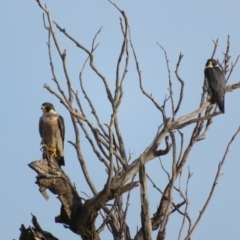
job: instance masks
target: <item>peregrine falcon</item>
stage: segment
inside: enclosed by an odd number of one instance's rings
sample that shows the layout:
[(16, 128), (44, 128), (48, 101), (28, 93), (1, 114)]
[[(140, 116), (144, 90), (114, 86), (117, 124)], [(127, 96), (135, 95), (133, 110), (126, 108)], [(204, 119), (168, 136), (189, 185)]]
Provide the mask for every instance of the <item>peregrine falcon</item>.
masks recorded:
[(204, 72), (205, 76), (205, 77), (207, 80), (209, 90), (211, 99), (214, 103), (216, 102), (221, 112), (224, 113), (224, 103), (225, 91), (226, 83), (225, 76), (221, 69), (220, 69), (216, 60), (212, 59), (208, 59), (206, 65)]
[[(41, 108), (43, 112), (42, 116), (40, 117), (39, 124), (39, 132), (42, 139), (41, 143), (45, 148), (46, 152), (51, 153), (50, 157), (55, 159), (59, 165), (59, 166), (63, 165), (64, 166), (65, 165), (64, 158), (64, 143), (65, 131), (64, 120), (55, 110), (53, 104), (46, 102), (42, 104)], [(43, 153), (43, 157), (46, 157), (46, 153)]]

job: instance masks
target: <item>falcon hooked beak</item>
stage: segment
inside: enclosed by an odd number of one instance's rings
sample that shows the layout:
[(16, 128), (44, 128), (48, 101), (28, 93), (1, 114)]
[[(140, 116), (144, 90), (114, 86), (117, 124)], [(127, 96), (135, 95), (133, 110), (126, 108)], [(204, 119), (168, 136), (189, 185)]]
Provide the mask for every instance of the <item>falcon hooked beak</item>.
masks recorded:
[(46, 102), (42, 104), (41, 108), (43, 112), (55, 112), (55, 110), (53, 104)]

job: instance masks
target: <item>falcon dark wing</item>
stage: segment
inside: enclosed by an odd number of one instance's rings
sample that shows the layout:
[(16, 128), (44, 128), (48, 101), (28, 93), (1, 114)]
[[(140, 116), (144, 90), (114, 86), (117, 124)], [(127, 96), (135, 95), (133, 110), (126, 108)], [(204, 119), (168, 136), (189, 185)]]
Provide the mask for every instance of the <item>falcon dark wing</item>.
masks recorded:
[(222, 113), (226, 112), (225, 111), (224, 107), (225, 95), (225, 90), (226, 82), (224, 74), (218, 66), (216, 60), (212, 59), (209, 59), (206, 64), (205, 71), (204, 70), (205, 76), (205, 77), (207, 80), (209, 89), (211, 93), (211, 97), (218, 105), (218, 106)]
[[(64, 148), (64, 144), (65, 132), (65, 126), (63, 117), (60, 115), (58, 117), (58, 126), (61, 134), (62, 144), (62, 148)], [(61, 156), (60, 160), (59, 158), (59, 164), (65, 166), (65, 163), (64, 156)]]
[(39, 133), (42, 139), (42, 117), (40, 117), (39, 122)]
[(65, 135), (65, 126), (63, 117), (60, 115), (59, 116), (58, 120), (58, 124), (61, 134), (62, 140), (64, 143)]

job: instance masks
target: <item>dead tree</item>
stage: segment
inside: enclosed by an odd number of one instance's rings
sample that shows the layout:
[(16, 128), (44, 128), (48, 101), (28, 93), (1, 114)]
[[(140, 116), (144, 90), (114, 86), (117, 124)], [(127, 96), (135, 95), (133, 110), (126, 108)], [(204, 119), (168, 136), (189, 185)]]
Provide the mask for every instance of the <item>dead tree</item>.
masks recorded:
[[(211, 105), (207, 100), (207, 90), (203, 80), (203, 88), (198, 107), (194, 111), (180, 117), (177, 116), (184, 97), (184, 81), (178, 73), (183, 56), (181, 52), (175, 70), (176, 79), (180, 84), (179, 92), (173, 95), (172, 80), (167, 53), (162, 46), (158, 44), (164, 54), (169, 74), (169, 92), (163, 103), (159, 104), (152, 95), (144, 89), (140, 66), (130, 33), (128, 19), (124, 11), (110, 0), (109, 1), (119, 12), (121, 16), (120, 27), (123, 37), (121, 49), (118, 59), (116, 68), (115, 89), (111, 92), (107, 79), (95, 64), (94, 57), (98, 44), (94, 44), (101, 30), (97, 32), (92, 42), (92, 48), (88, 49), (84, 46), (57, 23), (51, 20), (50, 11), (38, 0), (38, 5), (42, 9), (44, 26), (48, 34), (47, 44), (53, 81), (56, 85), (57, 91), (45, 83), (44, 87), (64, 105), (70, 114), (75, 134), (75, 141), (68, 141), (76, 150), (77, 157), (87, 184), (94, 196), (87, 200), (83, 199), (62, 169), (56, 164), (45, 159), (38, 160), (28, 164), (37, 174), (37, 183), (41, 192), (45, 198), (48, 198), (47, 189), (58, 196), (61, 203), (60, 215), (55, 218), (55, 222), (62, 224), (85, 240), (94, 239), (100, 239), (100, 233), (106, 225), (113, 239), (117, 240), (124, 239), (152, 239), (152, 231), (158, 231), (157, 239), (162, 240), (166, 237), (166, 227), (172, 214), (180, 214), (182, 218), (182, 224), (179, 230), (179, 239), (189, 240), (201, 218), (212, 196), (230, 145), (240, 130), (238, 129), (227, 147), (226, 152), (219, 164), (214, 182), (206, 202), (195, 223), (192, 222), (188, 212), (188, 194), (181, 191), (175, 184), (186, 164), (189, 154), (197, 143), (205, 138), (214, 122), (214, 118), (221, 114), (215, 105)], [(131, 53), (136, 64), (140, 89), (149, 101), (150, 100), (162, 117), (162, 121), (153, 139), (141, 154), (131, 162), (128, 156), (120, 128), (118, 111), (124, 96), (124, 81), (128, 73), (129, 59)], [(150, 203), (146, 186), (147, 176), (156, 188), (158, 187), (145, 172), (145, 164), (159, 157), (171, 153), (172, 157), (172, 172), (168, 173), (169, 181), (164, 190), (159, 200), (159, 205), (154, 214), (150, 217), (149, 208)], [(81, 51), (86, 53), (87, 57), (79, 74), (79, 80), (81, 91), (87, 102), (93, 116), (95, 124), (91, 121), (91, 117), (87, 115), (77, 91), (73, 89), (67, 66), (67, 50), (62, 50), (55, 33), (56, 29)], [(83, 78), (83, 73), (87, 64), (103, 84), (105, 91), (105, 96), (108, 100), (111, 107), (111, 111), (108, 124), (104, 124), (100, 118), (98, 112), (84, 87)], [(95, 185), (88, 172), (81, 146), (84, 137), (87, 139), (97, 159), (105, 166), (108, 177), (101, 191), (97, 191)], [(140, 198), (141, 204), (141, 227), (134, 236), (130, 236), (130, 231), (126, 220), (130, 198), (130, 191), (139, 186), (141, 190)], [(68, 89), (66, 95), (56, 75), (52, 53), (52, 48), (55, 48), (61, 61)], [(238, 59), (230, 66), (230, 43), (228, 38), (226, 51), (221, 64), (228, 81), (237, 63)], [(184, 135), (182, 131), (193, 125), (194, 126), (189, 143), (184, 149)], [(240, 87), (240, 82), (226, 86), (226, 94)], [(182, 198), (182, 203), (172, 202), (174, 191), (178, 191)], [(95, 221), (100, 212), (103, 219), (101, 226), (96, 226)], [(127, 193), (126, 209), (122, 208), (122, 195)], [(217, 49), (218, 41), (214, 41), (213, 58)], [(182, 230), (187, 223), (187, 235), (183, 236)], [(170, 106), (171, 112), (170, 116), (165, 112)], [(176, 135), (180, 136), (181, 142), (176, 142)], [(112, 206), (106, 205), (109, 200), (113, 200)], [(177, 145), (181, 152), (177, 155)], [(134, 179), (139, 173), (139, 181)], [(189, 171), (187, 185), (191, 175)]]

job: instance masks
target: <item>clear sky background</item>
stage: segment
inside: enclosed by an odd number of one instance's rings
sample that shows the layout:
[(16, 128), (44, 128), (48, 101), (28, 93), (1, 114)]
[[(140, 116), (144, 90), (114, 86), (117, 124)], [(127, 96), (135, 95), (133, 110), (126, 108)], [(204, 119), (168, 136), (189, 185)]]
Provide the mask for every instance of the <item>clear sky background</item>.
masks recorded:
[[(72, 125), (68, 113), (55, 97), (43, 88), (44, 82), (56, 89), (51, 75), (46, 42), (47, 33), (43, 26), (42, 11), (34, 1), (1, 0), (0, 15), (1, 42), (0, 73), (1, 84), (0, 95), (1, 122), (0, 127), (0, 147), (1, 159), (0, 178), (1, 196), (0, 239), (18, 239), (20, 233), (19, 228), (22, 223), (27, 227), (31, 224), (31, 213), (35, 214), (43, 229), (50, 232), (60, 239), (69, 239), (76, 240), (80, 238), (59, 224), (54, 224), (54, 217), (60, 213), (60, 204), (55, 195), (49, 193), (50, 198), (47, 202), (38, 191), (38, 186), (34, 184), (36, 174), (26, 164), (41, 158), (40, 145), (40, 137), (38, 131), (38, 121), (41, 114), (41, 104), (47, 101), (52, 102), (59, 113), (66, 119), (66, 140), (74, 140)], [(219, 47), (215, 57), (222, 60), (226, 45), (227, 35), (230, 35), (232, 62), (240, 53), (240, 5), (239, 1), (208, 1), (126, 0), (115, 0), (119, 7), (125, 11), (128, 17), (133, 41), (142, 72), (145, 89), (161, 104), (168, 93), (167, 71), (163, 53), (156, 43), (163, 45), (167, 51), (176, 97), (179, 84), (173, 75), (180, 51), (184, 56), (179, 73), (185, 82), (185, 94), (182, 107), (178, 113), (179, 117), (198, 108), (202, 88), (204, 67), (207, 59), (211, 56), (213, 48), (212, 40), (219, 38)], [(91, 47), (93, 37), (102, 25), (102, 31), (97, 40), (100, 44), (96, 52), (96, 65), (107, 78), (112, 90), (114, 86), (115, 69), (122, 39), (119, 23), (120, 13), (107, 1), (93, 0), (50, 0), (45, 2), (52, 14), (52, 18), (63, 27), (87, 48)], [(194, 223), (209, 193), (219, 162), (222, 158), (227, 144), (240, 123), (239, 107), (240, 103), (239, 89), (226, 95), (225, 114), (214, 118), (211, 128), (205, 140), (198, 143), (190, 154), (187, 165), (182, 175), (182, 186), (184, 191), (188, 165), (193, 174), (189, 186), (189, 213)], [(196, 240), (229, 239), (240, 239), (240, 177), (239, 173), (240, 165), (240, 136), (238, 136), (232, 146), (223, 169), (224, 174), (220, 179), (210, 204), (192, 239)], [(137, 158), (145, 149), (154, 137), (158, 127), (161, 123), (161, 115), (147, 99), (141, 94), (132, 54), (129, 71), (124, 87), (124, 98), (119, 113), (121, 127), (127, 150), (133, 153), (132, 159)], [(87, 68), (84, 80), (86, 88), (93, 100), (103, 123), (108, 123), (110, 110), (101, 81)], [(83, 196), (82, 191), (92, 197), (91, 191), (85, 183), (75, 152), (71, 145), (65, 143), (65, 165), (64, 170), (76, 185), (79, 193)], [(68, 65), (74, 88), (79, 90), (78, 75), (86, 55), (65, 38), (56, 30), (62, 49), (68, 49)], [(98, 190), (102, 189), (106, 179), (105, 169), (91, 152), (89, 145), (82, 134), (82, 147), (90, 174)], [(133, 238), (140, 221), (139, 187), (132, 192), (128, 221)], [(147, 164), (147, 172), (163, 191), (168, 179), (161, 169), (158, 158)], [(180, 225), (180, 217), (175, 214), (171, 216), (167, 231), (167, 239), (176, 239)], [(161, 195), (148, 183), (151, 215), (155, 212)], [(54, 53), (57, 74), (64, 89), (67, 89), (60, 62)], [(228, 83), (240, 82), (240, 66), (237, 66)], [(171, 172), (171, 153), (161, 159), (166, 167)], [(191, 133), (192, 127), (184, 130), (186, 147)], [(110, 239), (106, 228), (102, 234), (102, 239)], [(175, 191), (173, 200), (178, 203), (179, 197)], [(97, 226), (102, 222), (98, 219)]]

